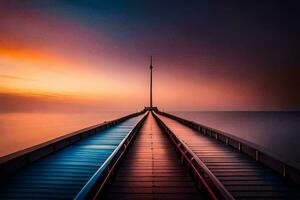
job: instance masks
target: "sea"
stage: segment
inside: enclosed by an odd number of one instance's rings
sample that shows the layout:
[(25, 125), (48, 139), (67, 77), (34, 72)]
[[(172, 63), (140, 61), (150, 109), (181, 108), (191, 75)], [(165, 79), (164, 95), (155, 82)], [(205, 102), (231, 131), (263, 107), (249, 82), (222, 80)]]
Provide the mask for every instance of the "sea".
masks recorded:
[[(228, 133), (258, 145), (292, 165), (300, 169), (300, 112), (256, 112), (234, 111), (167, 111), (171, 113), (179, 116)], [(80, 129), (114, 119), (131, 113), (135, 111), (104, 111), (106, 112), (88, 113), (4, 113), (0, 114), (0, 157), (7, 155), (12, 153), (56, 138)]]
[(28, 148), (70, 133), (87, 127), (102, 123), (106, 121), (112, 120), (134, 112), (135, 111), (125, 111), (121, 112), (117, 111), (104, 111), (106, 112), (88, 113), (85, 112), (81, 113), (58, 113), (52, 112), (46, 113), (31, 113), (27, 112), (23, 113), (4, 113), (0, 114), (0, 157), (4, 156), (23, 149)]

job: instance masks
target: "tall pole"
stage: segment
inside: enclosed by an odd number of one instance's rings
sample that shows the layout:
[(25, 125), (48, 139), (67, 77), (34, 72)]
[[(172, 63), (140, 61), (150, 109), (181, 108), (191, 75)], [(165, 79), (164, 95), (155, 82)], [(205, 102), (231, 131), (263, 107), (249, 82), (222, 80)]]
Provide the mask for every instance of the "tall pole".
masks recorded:
[(152, 108), (152, 67), (153, 69), (152, 62), (152, 55), (150, 58), (150, 108)]

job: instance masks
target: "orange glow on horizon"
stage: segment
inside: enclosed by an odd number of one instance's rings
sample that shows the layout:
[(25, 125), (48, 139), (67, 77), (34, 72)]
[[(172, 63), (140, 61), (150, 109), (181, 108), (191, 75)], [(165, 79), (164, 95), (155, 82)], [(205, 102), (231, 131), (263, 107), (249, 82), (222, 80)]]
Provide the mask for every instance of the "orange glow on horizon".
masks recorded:
[[(81, 49), (82, 45), (87, 42), (75, 37), (70, 39), (68, 45), (60, 44), (52, 44), (52, 37), (47, 41), (37, 42), (33, 40), (24, 40), (0, 33), (0, 73), (0, 95), (7, 96), (6, 102), (2, 103), (8, 107), (22, 104), (22, 98), (29, 102), (23, 107), (29, 107), (31, 101), (37, 104), (43, 102), (39, 107), (46, 107), (52, 104), (61, 103), (72, 108), (82, 107), (119, 109), (123, 108), (130, 109), (139, 109), (149, 104), (149, 75), (147, 57), (135, 60), (125, 54), (118, 49), (114, 52), (115, 43), (104, 37), (100, 39), (101, 43), (97, 48), (90, 44)], [(219, 79), (214, 77), (207, 66), (191, 59), (191, 65), (198, 66), (191, 69), (185, 69), (182, 64), (169, 61), (157, 62), (154, 56), (153, 104), (163, 109), (176, 110), (257, 110), (269, 106), (260, 95), (260, 91), (251, 84), (244, 83), (236, 84), (236, 81), (229, 78)], [(208, 72), (201, 74), (199, 69), (208, 69)], [(13, 105), (9, 104), (10, 101), (17, 102)], [(72, 36), (70, 29), (67, 36)], [(219, 65), (226, 65), (220, 61)], [(278, 106), (274, 104), (270, 108)], [(159, 60), (164, 58), (157, 58)]]
[[(114, 106), (118, 104), (126, 107), (127, 102), (129, 106), (133, 106), (136, 102), (128, 99), (134, 96), (138, 99), (143, 95), (145, 88), (140, 84), (135, 83), (141, 79), (133, 79), (125, 74), (123, 76), (119, 74), (114, 75), (121, 78), (112, 77), (110, 70), (109, 64), (101, 63), (104, 67), (98, 67), (99, 64), (94, 61), (86, 63), (84, 61), (76, 63), (73, 59), (66, 54), (62, 57), (50, 52), (45, 52), (37, 49), (21, 47), (17, 47), (12, 44), (9, 46), (0, 48), (0, 64), (7, 67), (0, 68), (0, 94), (7, 96), (8, 98), (19, 99), (22, 104), (21, 98), (30, 99), (33, 101), (53, 103), (69, 103), (69, 106), (87, 105), (87, 107), (99, 107), (99, 105)], [(134, 107), (142, 107), (142, 105), (138, 104)], [(120, 102), (121, 99), (127, 99), (126, 101)]]

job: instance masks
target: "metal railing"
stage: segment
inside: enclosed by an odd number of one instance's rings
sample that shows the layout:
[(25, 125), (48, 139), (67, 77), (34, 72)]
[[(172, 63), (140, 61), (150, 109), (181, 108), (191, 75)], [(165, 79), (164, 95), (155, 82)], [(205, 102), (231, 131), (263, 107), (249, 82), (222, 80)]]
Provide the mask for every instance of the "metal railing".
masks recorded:
[(198, 157), (198, 156), (193, 153), (187, 145), (176, 136), (156, 114), (153, 114), (155, 119), (156, 119), (161, 128), (166, 132), (169, 138), (173, 144), (176, 148), (177, 152), (179, 152), (181, 156), (181, 162), (186, 161), (187, 166), (190, 167), (191, 170), (199, 181), (200, 189), (203, 189), (203, 192), (205, 192), (209, 198), (214, 200), (218, 199), (233, 200), (234, 198), (223, 185), (215, 176)]
[(15, 171), (32, 163), (55, 152), (60, 150), (90, 136), (94, 134), (98, 131), (106, 129), (122, 122), (128, 119), (142, 114), (146, 112), (144, 109), (143, 111), (127, 115), (123, 117), (110, 121), (104, 122), (100, 124), (85, 128), (66, 135), (32, 147), (11, 154), (0, 158), (0, 178), (4, 178), (8, 176)]
[(105, 187), (107, 184), (116, 167), (120, 162), (132, 141), (134, 137), (141, 127), (149, 113), (150, 112), (146, 113), (143, 117), (121, 142), (113, 152), (97, 171), (94, 174), (80, 191), (76, 196), (74, 199), (78, 200), (89, 199), (99, 199), (101, 196)]
[(156, 113), (167, 117), (175, 120), (203, 134), (207, 136), (215, 139), (230, 146), (247, 155), (278, 173), (283, 177), (297, 184), (300, 184), (300, 170), (297, 168), (292, 166), (278, 156), (260, 146), (242, 139), (230, 134), (195, 122), (184, 119), (174, 115), (157, 110)]

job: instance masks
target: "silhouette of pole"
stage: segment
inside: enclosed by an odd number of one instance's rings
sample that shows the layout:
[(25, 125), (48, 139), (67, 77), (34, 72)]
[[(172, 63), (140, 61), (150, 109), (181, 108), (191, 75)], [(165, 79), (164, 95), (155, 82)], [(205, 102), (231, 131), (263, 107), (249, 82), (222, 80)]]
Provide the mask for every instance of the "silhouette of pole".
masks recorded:
[(152, 62), (152, 55), (150, 58), (150, 108), (152, 108), (152, 67), (153, 69)]

